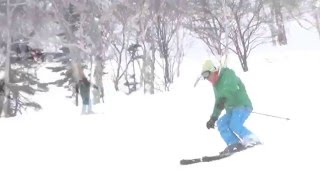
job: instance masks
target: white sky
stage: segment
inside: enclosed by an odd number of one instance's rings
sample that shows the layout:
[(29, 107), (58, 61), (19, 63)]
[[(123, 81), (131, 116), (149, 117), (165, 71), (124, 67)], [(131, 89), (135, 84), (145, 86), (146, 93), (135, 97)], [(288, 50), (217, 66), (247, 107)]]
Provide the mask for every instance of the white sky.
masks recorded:
[[(254, 111), (278, 116), (289, 117), (291, 121), (252, 114), (245, 124), (260, 137), (264, 145), (235, 155), (224, 160), (187, 166), (180, 166), (179, 161), (184, 158), (194, 158), (206, 155), (214, 155), (225, 147), (217, 130), (207, 130), (205, 125), (212, 111), (214, 101), (212, 87), (208, 82), (201, 81), (195, 89), (193, 85), (201, 69), (201, 62), (209, 54), (194, 46), (187, 51), (188, 58), (183, 65), (181, 76), (173, 86), (173, 90), (166, 93), (159, 93), (153, 96), (137, 94), (129, 96), (114, 92), (113, 87), (107, 81), (105, 103), (94, 106), (95, 115), (80, 115), (80, 107), (76, 107), (64, 96), (71, 95), (61, 88), (52, 87), (49, 93), (36, 95), (36, 100), (44, 106), (41, 112), (30, 112), (18, 117), (0, 120), (0, 180), (125, 180), (129, 179), (152, 180), (160, 180), (171, 179), (180, 180), (244, 179), (248, 180), (265, 179), (320, 179), (316, 164), (320, 159), (318, 143), (319, 133), (319, 115), (320, 89), (318, 85), (320, 58), (320, 40), (316, 34), (291, 25), (288, 34), (289, 46), (276, 48), (265, 45), (254, 51), (249, 60), (249, 72), (243, 73), (239, 68), (238, 62), (230, 64), (243, 79), (254, 106)], [(45, 77), (55, 79), (58, 75), (46, 74)], [(47, 73), (44, 68), (37, 73)]]

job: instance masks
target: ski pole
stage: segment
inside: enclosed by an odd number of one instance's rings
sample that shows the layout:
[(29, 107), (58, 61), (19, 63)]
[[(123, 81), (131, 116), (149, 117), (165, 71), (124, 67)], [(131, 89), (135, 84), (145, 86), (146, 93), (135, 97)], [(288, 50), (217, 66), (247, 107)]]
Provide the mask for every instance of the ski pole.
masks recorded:
[(266, 116), (277, 118), (281, 119), (290, 120), (290, 118), (286, 117), (282, 117), (273, 115), (267, 114), (256, 112), (252, 112), (252, 113)]
[(194, 84), (194, 86), (195, 88), (202, 77), (201, 74), (196, 80)]

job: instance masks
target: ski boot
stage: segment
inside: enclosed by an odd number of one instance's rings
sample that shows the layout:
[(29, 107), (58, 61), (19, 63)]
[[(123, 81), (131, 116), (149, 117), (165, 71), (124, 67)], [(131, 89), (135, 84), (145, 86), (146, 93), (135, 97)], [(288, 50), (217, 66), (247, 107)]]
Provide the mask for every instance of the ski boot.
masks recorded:
[(222, 156), (229, 156), (236, 152), (238, 152), (244, 150), (245, 148), (242, 143), (239, 142), (239, 143), (232, 144), (227, 146), (223, 151), (219, 153), (221, 157)]
[(241, 142), (244, 147), (246, 148), (250, 148), (255, 146), (258, 145), (262, 144), (260, 140), (254, 135), (250, 135), (248, 136), (244, 138), (243, 138), (242, 142)]

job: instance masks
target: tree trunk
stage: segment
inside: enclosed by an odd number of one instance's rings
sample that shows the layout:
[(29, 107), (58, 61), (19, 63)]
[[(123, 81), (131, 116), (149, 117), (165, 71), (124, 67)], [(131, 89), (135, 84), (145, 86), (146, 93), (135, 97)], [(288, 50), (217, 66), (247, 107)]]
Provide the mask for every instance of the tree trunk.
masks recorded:
[[(96, 66), (97, 68), (96, 61), (96, 57), (93, 55), (91, 55), (90, 62), (90, 81), (91, 85), (90, 88), (92, 95), (92, 103), (95, 104), (100, 103), (100, 97), (99, 90), (93, 87), (93, 85), (97, 85), (96, 78)], [(95, 67), (94, 65), (95, 63)]]
[(316, 28), (320, 39), (320, 19), (319, 14), (317, 9), (314, 14), (314, 16), (316, 23)]
[[(155, 51), (153, 44), (151, 47), (147, 44), (144, 44), (144, 58), (142, 71), (143, 71), (144, 92), (145, 94), (149, 93), (150, 94), (154, 94), (154, 62), (153, 58), (152, 58)], [(150, 54), (150, 50), (152, 51), (152, 55)]]
[(132, 91), (136, 91), (137, 89), (136, 73), (135, 70), (136, 72), (135, 67), (135, 59), (130, 60), (132, 61), (132, 67), (133, 75), (131, 77), (133, 80), (133, 84)]
[(167, 54), (166, 53), (164, 57), (165, 63), (165, 69), (164, 74), (165, 86), (165, 90), (168, 91), (169, 91), (169, 86), (171, 82), (170, 83), (170, 78), (169, 63), (169, 58)]
[(114, 82), (114, 87), (116, 91), (119, 91), (119, 85), (118, 87), (119, 81), (119, 79), (115, 79)]
[(100, 103), (100, 99), (101, 99), (103, 103), (104, 101), (104, 95), (103, 78), (102, 80), (103, 74), (103, 67), (102, 60), (103, 59), (99, 58), (96, 60), (96, 64), (95, 68), (94, 73), (95, 82), (98, 87), (98, 93), (96, 93), (100, 96), (94, 96), (94, 98), (96, 103)]
[(276, 39), (277, 35), (277, 30), (276, 30), (274, 18), (275, 16), (274, 10), (271, 10), (271, 19), (270, 17), (271, 22), (268, 23), (268, 25), (270, 29), (272, 41), (272, 43), (275, 47), (277, 43), (277, 37)]
[(283, 17), (281, 9), (282, 8), (280, 2), (278, 1), (274, 1), (274, 10), (276, 23), (278, 30), (277, 28), (277, 33), (278, 41), (279, 45), (285, 45), (287, 44), (287, 40), (285, 28), (284, 23)]
[[(227, 4), (226, 0), (224, 0), (223, 3), (223, 10), (224, 16), (223, 14), (224, 24), (224, 31), (225, 41), (225, 45), (226, 45), (224, 53), (225, 57), (225, 59), (222, 59), (221, 57), (220, 61), (221, 67), (227, 67), (228, 65), (229, 43), (229, 33), (230, 29), (229, 28), (229, 24), (227, 16)], [(222, 56), (222, 53), (221, 54)]]
[(177, 50), (176, 54), (176, 58), (178, 62), (177, 67), (177, 77), (181, 76), (180, 75), (180, 66), (182, 62), (183, 52), (183, 42), (180, 42), (180, 40), (183, 41), (180, 38), (180, 34), (181, 28), (179, 27), (181, 27), (179, 23), (178, 27), (179, 25), (176, 35), (176, 48), (177, 48), (176, 52)]
[(242, 67), (244, 72), (247, 72), (248, 70), (248, 66), (246, 58), (247, 59), (246, 57), (244, 61), (243, 59)]
[(10, 82), (10, 76), (11, 64), (10, 60), (11, 46), (11, 29), (10, 31), (11, 25), (11, 17), (10, 0), (7, 0), (7, 5), (6, 9), (7, 17), (7, 42), (6, 53), (5, 72), (5, 94), (4, 109), (4, 113), (5, 117), (11, 116), (9, 112), (10, 110), (10, 96), (9, 98), (10, 92), (9, 86)]

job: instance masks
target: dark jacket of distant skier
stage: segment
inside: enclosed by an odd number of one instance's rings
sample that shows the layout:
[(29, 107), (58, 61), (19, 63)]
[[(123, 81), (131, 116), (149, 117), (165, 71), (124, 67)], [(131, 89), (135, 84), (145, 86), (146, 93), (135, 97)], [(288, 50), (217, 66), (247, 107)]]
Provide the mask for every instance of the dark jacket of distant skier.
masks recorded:
[[(211, 113), (210, 119), (206, 124), (208, 129), (215, 128), (215, 123), (217, 122), (218, 129), (222, 138), (225, 142), (227, 146), (225, 150), (220, 153), (229, 154), (247, 147), (257, 145), (255, 144), (260, 144), (260, 141), (255, 134), (254, 134), (243, 125), (251, 113), (253, 108), (251, 101), (248, 95), (245, 87), (243, 83), (233, 70), (228, 68), (221, 68), (220, 70), (214, 66), (214, 64), (209, 60), (203, 64), (202, 74), (203, 78), (208, 80), (213, 86), (214, 93), (215, 97), (215, 102), (212, 114)], [(225, 109), (225, 113), (220, 117), (221, 113)]]

